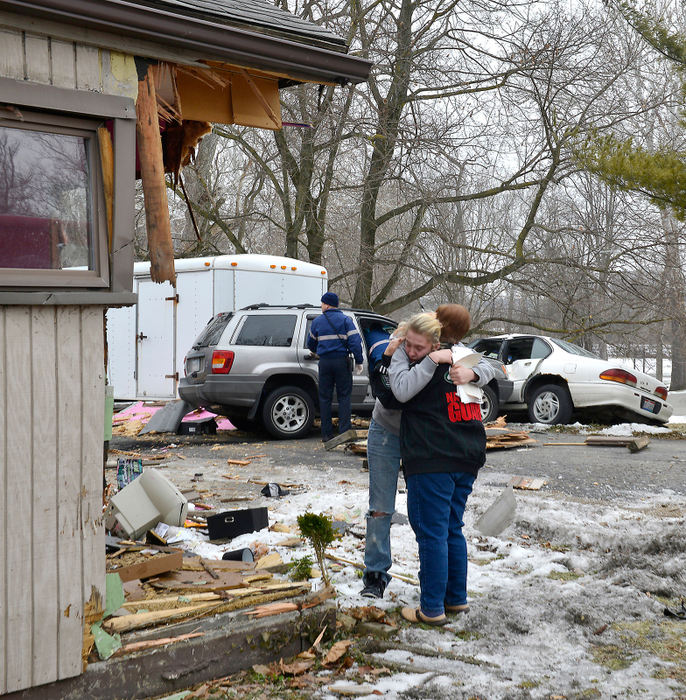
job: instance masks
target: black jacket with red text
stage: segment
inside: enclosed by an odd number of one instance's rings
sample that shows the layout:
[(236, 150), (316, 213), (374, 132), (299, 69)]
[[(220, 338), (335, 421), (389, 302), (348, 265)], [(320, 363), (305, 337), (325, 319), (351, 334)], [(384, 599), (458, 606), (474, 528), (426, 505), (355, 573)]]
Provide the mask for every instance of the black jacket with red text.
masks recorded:
[(476, 403), (462, 404), (449, 377), (449, 365), (438, 365), (428, 385), (403, 405), (400, 436), (401, 457), (406, 475), (442, 472), (467, 472), (475, 475), (485, 462), (486, 435), (481, 418), (480, 404)]

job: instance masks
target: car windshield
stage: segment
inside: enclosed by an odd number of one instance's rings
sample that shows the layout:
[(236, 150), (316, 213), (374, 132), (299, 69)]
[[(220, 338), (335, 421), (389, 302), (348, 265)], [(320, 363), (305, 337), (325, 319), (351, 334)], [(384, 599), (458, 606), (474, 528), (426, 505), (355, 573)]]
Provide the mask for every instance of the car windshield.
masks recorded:
[(598, 355), (587, 350), (581, 347), (563, 340), (551, 338), (551, 341), (567, 352), (571, 354), (597, 359), (599, 359)]

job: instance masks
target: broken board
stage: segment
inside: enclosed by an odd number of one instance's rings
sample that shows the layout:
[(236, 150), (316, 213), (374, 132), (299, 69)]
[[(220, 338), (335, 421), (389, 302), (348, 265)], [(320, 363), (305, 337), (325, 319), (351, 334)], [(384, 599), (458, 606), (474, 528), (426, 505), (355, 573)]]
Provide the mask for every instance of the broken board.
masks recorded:
[(342, 444), (353, 441), (362, 439), (367, 437), (367, 430), (360, 430), (350, 429), (324, 443), (325, 450), (330, 450)]

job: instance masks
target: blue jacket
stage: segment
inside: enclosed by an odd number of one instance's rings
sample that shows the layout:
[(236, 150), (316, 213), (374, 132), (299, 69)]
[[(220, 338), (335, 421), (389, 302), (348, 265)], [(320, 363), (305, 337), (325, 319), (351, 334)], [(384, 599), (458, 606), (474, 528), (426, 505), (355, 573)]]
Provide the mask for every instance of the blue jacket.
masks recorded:
[(360, 335), (351, 318), (338, 309), (329, 309), (313, 320), (311, 326), (307, 344), (310, 350), (320, 356), (344, 356), (351, 352), (354, 356), (356, 364), (363, 364), (362, 346)]
[(368, 329), (364, 329), (365, 340), (367, 345), (370, 371), (370, 377), (372, 372), (371, 368), (375, 367), (377, 363), (381, 360), (383, 354), (390, 340), (390, 333), (374, 326)]

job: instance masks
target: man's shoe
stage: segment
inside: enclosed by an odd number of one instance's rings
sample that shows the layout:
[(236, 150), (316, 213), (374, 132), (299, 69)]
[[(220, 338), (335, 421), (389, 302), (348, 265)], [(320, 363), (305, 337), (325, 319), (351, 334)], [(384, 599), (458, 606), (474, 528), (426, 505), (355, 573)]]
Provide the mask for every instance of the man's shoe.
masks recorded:
[(368, 598), (375, 598), (379, 599), (383, 598), (384, 593), (387, 583), (381, 575), (377, 574), (371, 574), (365, 578), (365, 586), (361, 592), (361, 596)]

